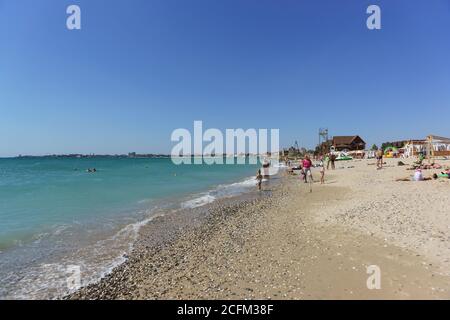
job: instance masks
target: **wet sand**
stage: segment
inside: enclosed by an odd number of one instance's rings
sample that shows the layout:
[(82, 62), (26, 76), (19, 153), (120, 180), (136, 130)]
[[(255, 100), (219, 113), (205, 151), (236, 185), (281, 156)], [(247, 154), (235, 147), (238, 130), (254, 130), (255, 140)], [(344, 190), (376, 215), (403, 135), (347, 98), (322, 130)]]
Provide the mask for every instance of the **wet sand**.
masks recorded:
[[(420, 201), (439, 190), (435, 197), (448, 204), (450, 181), (414, 182), (394, 182), (395, 178), (412, 174), (403, 167), (395, 167), (393, 160), (385, 170), (375, 170), (368, 160), (337, 163), (337, 171), (327, 171), (326, 185), (314, 184), (312, 194), (307, 185), (301, 182), (298, 176), (286, 176), (280, 184), (265, 185), (265, 191), (234, 203), (227, 200), (216, 201), (203, 215), (198, 215), (194, 224), (187, 223), (174, 228), (172, 235), (159, 242), (157, 233), (165, 233), (156, 220), (143, 227), (133, 252), (127, 261), (98, 283), (83, 288), (67, 298), (76, 299), (446, 299), (450, 298), (450, 280), (447, 263), (450, 258), (448, 232), (448, 207), (435, 206), (424, 214), (427, 202), (415, 201), (416, 195)], [(368, 290), (366, 283), (368, 278), (367, 267), (371, 265), (378, 265), (381, 271), (381, 289)], [(402, 199), (407, 195), (418, 214), (411, 214), (410, 206), (403, 206)], [(389, 211), (379, 209), (390, 202)]]

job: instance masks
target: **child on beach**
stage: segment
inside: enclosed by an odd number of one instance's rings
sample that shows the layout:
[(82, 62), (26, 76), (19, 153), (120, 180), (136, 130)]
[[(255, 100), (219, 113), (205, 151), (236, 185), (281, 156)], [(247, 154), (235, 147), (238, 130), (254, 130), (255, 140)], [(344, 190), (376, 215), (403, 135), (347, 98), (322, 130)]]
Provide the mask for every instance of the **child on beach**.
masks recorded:
[(324, 161), (321, 162), (320, 173), (321, 177), (320, 179), (320, 183), (323, 184), (324, 184), (324, 179), (325, 169), (325, 165)]
[(301, 179), (304, 180), (305, 183), (307, 183), (305, 171), (304, 171), (303, 167), (300, 166), (300, 171)]
[(261, 172), (260, 168), (257, 173), (256, 178), (257, 182), (258, 190), (261, 190), (262, 181), (263, 177), (261, 173)]

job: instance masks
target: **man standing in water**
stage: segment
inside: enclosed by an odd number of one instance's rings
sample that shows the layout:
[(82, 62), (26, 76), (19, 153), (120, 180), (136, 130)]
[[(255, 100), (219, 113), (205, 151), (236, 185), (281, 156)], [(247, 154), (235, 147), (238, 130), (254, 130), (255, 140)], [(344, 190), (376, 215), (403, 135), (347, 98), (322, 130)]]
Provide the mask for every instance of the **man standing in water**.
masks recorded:
[(258, 190), (261, 191), (261, 188), (263, 177), (261, 173), (261, 172), (260, 168), (257, 173), (256, 178), (257, 182)]

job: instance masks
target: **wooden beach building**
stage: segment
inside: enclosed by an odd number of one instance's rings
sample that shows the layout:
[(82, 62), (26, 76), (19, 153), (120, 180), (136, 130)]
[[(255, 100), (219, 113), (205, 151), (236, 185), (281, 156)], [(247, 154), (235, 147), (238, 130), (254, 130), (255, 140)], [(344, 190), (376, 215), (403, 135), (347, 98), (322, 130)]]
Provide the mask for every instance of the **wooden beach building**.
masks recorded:
[(364, 140), (359, 136), (357, 135), (353, 135), (355, 136), (334, 136), (332, 140), (332, 145), (336, 151), (344, 151), (342, 150), (354, 151), (365, 150), (366, 144)]

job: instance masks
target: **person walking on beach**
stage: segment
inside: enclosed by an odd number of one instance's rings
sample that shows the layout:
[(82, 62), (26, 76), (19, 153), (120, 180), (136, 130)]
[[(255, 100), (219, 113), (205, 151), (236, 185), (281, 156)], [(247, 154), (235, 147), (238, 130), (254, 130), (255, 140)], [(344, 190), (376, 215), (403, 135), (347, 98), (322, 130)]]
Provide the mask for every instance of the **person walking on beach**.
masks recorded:
[(381, 148), (376, 151), (377, 168), (378, 169), (382, 169), (383, 163), (383, 152)]
[(305, 183), (307, 183), (308, 176), (309, 174), (310, 179), (313, 181), (311, 170), (312, 165), (312, 161), (311, 161), (309, 156), (307, 154), (302, 162), (303, 171), (305, 176)]
[(261, 173), (261, 172), (260, 168), (257, 173), (256, 178), (257, 182), (258, 190), (261, 191), (261, 189), (263, 177)]
[(333, 153), (331, 153), (330, 157), (331, 167), (333, 171), (335, 168), (336, 155)]

